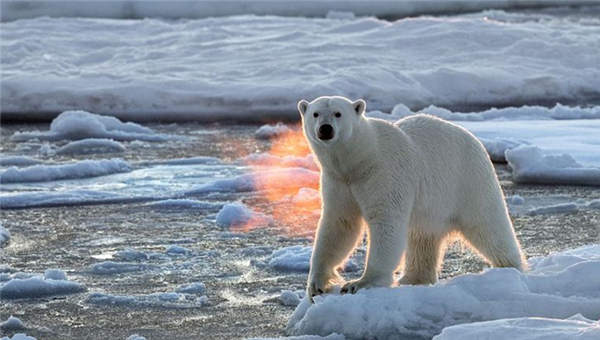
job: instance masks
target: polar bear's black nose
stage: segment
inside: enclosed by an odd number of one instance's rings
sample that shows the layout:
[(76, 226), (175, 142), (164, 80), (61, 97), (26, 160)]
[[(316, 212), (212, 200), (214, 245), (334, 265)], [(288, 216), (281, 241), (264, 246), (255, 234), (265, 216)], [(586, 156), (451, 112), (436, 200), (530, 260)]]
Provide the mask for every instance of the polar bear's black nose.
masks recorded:
[(322, 125), (321, 125), (318, 131), (318, 138), (322, 140), (329, 140), (333, 138), (334, 134), (334, 132), (333, 127), (329, 124), (324, 124)]

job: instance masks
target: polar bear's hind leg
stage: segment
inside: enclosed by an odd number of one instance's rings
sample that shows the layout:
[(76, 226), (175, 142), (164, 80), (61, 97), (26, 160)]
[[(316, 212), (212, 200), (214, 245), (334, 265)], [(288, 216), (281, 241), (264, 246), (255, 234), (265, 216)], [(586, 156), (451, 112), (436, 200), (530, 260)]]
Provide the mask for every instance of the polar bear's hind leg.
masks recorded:
[(444, 254), (445, 236), (424, 233), (413, 229), (409, 232), (407, 250), (405, 255), (404, 274), (398, 284), (420, 285), (418, 284), (432, 284), (437, 282), (438, 274), (442, 258)]

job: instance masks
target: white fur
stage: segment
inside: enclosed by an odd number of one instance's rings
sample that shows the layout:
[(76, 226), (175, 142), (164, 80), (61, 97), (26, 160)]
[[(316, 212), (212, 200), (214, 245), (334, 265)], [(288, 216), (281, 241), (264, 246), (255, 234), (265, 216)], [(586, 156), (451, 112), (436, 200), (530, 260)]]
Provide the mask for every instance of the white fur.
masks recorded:
[[(365, 102), (361, 100), (354, 102), (342, 97), (320, 97), (312, 102), (300, 101), (298, 107), (302, 117), (304, 133), (321, 166), (321, 190), (323, 201), (323, 212), (317, 231), (308, 282), (307, 291), (310, 297), (328, 291), (332, 284), (343, 281), (337, 271), (360, 240), (363, 233), (363, 220), (368, 226), (368, 253), (365, 271), (360, 279), (346, 283), (341, 292), (354, 292), (361, 288), (392, 285), (394, 272), (405, 257), (404, 276), (399, 282), (405, 284), (435, 283), (448, 234), (459, 234), (494, 266), (524, 268), (525, 263), (508, 214), (503, 195), (492, 164), (481, 143), (467, 130), (443, 120), (427, 115), (417, 115), (405, 118), (393, 124), (381, 120), (364, 118)], [(334, 127), (334, 137), (326, 142), (318, 138), (318, 129), (325, 123)], [(342, 113), (340, 118), (334, 116), (336, 112)]]

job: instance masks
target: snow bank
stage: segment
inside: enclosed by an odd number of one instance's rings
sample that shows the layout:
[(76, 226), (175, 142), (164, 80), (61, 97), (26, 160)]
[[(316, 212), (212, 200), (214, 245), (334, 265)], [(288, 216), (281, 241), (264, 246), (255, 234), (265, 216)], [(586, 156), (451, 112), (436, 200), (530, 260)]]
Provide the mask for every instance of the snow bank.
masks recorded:
[(123, 152), (127, 149), (122, 144), (111, 139), (93, 138), (82, 139), (84, 140), (75, 141), (71, 142), (61, 147), (56, 150), (56, 154), (62, 155), (67, 154), (82, 154), (105, 153), (118, 153)]
[(288, 126), (280, 122), (274, 125), (268, 124), (262, 126), (254, 132), (257, 139), (269, 139), (288, 133), (292, 131)]
[(114, 117), (105, 116), (83, 111), (64, 111), (51, 122), (50, 130), (45, 132), (17, 132), (11, 137), (11, 141), (20, 142), (34, 139), (54, 141), (64, 139), (75, 140), (94, 138), (101, 139), (112, 139), (126, 141), (138, 140), (149, 141), (164, 141), (170, 138), (168, 136), (156, 133), (153, 130), (131, 122), (124, 123)]
[(580, 316), (575, 316), (564, 320), (548, 318), (537, 318), (533, 317), (527, 318), (504, 319), (484, 322), (478, 322), (453, 326), (443, 329), (442, 333), (432, 339), (436, 340), (473, 340), (484, 339), (507, 340), (538, 340), (542, 339), (563, 340), (594, 340), (600, 338), (600, 322), (587, 319)]
[(221, 227), (226, 228), (252, 227), (269, 225), (273, 223), (273, 219), (269, 216), (255, 211), (249, 208), (241, 202), (235, 202), (224, 205), (222, 209), (218, 213), (216, 217), (216, 224)]
[(57, 280), (36, 276), (24, 279), (14, 278), (1, 284), (0, 287), (0, 298), (5, 299), (36, 298), (58, 295), (75, 294), (86, 290), (85, 286), (76, 282), (65, 280)]
[(596, 185), (600, 185), (600, 167), (584, 167), (573, 159), (573, 157), (567, 154), (557, 155), (544, 155), (540, 148), (533, 146), (520, 146), (513, 149), (507, 150), (505, 155), (509, 165), (512, 169), (513, 182), (521, 183), (552, 184)]
[(306, 298), (297, 308), (288, 325), (287, 332), (293, 335), (310, 334), (325, 335), (336, 332), (351, 338), (429, 338), (441, 332), (443, 328), (453, 325), (506, 318), (535, 317), (563, 319), (579, 313), (588, 319), (595, 320), (600, 318), (600, 245), (596, 244), (530, 260), (531, 271), (525, 275), (512, 268), (493, 268), (479, 274), (462, 275), (431, 286), (404, 286), (396, 288), (382, 288), (361, 290), (356, 295), (330, 295), (317, 297), (313, 305)]
[(132, 272), (143, 271), (152, 269), (156, 268), (155, 266), (143, 264), (135, 263), (116, 262), (110, 261), (106, 261), (98, 263), (91, 266), (90, 271), (91, 273), (99, 275), (111, 275)]
[(0, 157), (0, 166), (29, 166), (38, 164), (42, 163), (40, 160), (34, 159), (30, 157), (24, 156), (2, 156), (4, 157)]
[(18, 318), (11, 316), (5, 321), (0, 323), (0, 329), (4, 332), (19, 330), (25, 330), (26, 328), (22, 321)]
[(290, 16), (324, 17), (339, 19), (353, 19), (354, 15), (393, 18), (429, 14), (452, 14), (494, 8), (500, 9), (537, 8), (549, 6), (594, 4), (592, 1), (539, 0), (535, 2), (524, 0), (501, 0), (478, 2), (462, 0), (426, 2), (420, 1), (410, 1), (394, 2), (377, 0), (366, 3), (354, 1), (294, 1), (290, 0), (268, 1), (252, 0), (217, 2), (193, 1), (178, 2), (166, 1), (155, 1), (147, 2), (131, 0), (114, 0), (107, 4), (100, 2), (35, 0), (37, 1), (6, 0), (1, 3), (1, 21), (10, 21), (41, 16), (62, 17), (112, 18), (117, 19), (140, 19), (156, 17), (172, 19), (217, 17), (244, 14)]
[[(414, 109), (432, 104), (450, 108), (475, 108), (539, 103), (551, 105), (555, 103), (574, 104), (594, 102), (600, 95), (600, 71), (597, 58), (600, 18), (566, 18), (544, 14), (489, 11), (470, 15), (443, 17), (418, 17), (391, 22), (372, 18), (360, 18), (353, 20), (243, 16), (172, 21), (149, 19), (133, 21), (72, 18), (38, 18), (4, 23), (2, 28), (3, 54), (2, 109), (3, 119), (42, 117), (49, 118), (62, 111), (78, 109), (113, 115), (130, 120), (229, 120), (264, 121), (276, 118), (298, 119), (296, 104), (299, 98), (312, 99), (324, 94), (337, 94), (366, 99), (370, 109), (388, 111), (401, 102)], [(121, 139), (112, 133), (85, 137)], [(369, 3), (363, 3), (369, 12), (375, 7)], [(195, 11), (186, 4), (185, 13)], [(310, 2), (302, 6), (320, 7)], [(464, 6), (480, 3), (465, 1)], [(314, 58), (314, 51), (319, 51), (319, 58)], [(94, 32), (94, 39), (90, 41), (90, 32)], [(413, 4), (433, 4), (420, 1)]]
[(2, 247), (10, 241), (11, 236), (10, 232), (6, 229), (0, 224), (0, 247)]
[(0, 183), (39, 182), (94, 177), (117, 173), (127, 172), (131, 171), (130, 165), (126, 162), (120, 159), (112, 159), (110, 160), (85, 160), (72, 163), (55, 165), (36, 165), (24, 168), (20, 168), (12, 167), (1, 173), (0, 174)]
[(190, 294), (167, 292), (169, 293), (157, 293), (138, 295), (117, 295), (98, 293), (91, 293), (86, 300), (86, 303), (103, 306), (113, 306), (135, 308), (145, 308), (149, 307), (168, 308), (197, 308), (207, 304), (209, 299), (205, 296), (197, 296), (194, 294)]
[[(266, 263), (271, 269), (286, 272), (308, 272), (310, 268), (310, 260), (312, 252), (312, 247), (297, 245), (282, 248), (275, 251), (267, 259)], [(355, 271), (359, 268), (354, 259), (349, 259), (344, 266), (344, 271)]]

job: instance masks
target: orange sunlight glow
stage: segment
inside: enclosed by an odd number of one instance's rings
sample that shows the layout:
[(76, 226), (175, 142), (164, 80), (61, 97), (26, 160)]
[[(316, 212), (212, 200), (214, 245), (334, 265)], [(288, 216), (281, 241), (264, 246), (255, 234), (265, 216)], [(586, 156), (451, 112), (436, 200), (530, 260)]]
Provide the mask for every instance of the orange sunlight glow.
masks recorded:
[[(315, 228), (320, 215), (321, 201), (319, 190), (319, 170), (312, 158), (310, 149), (306, 141), (300, 126), (293, 126), (289, 131), (271, 139), (271, 144), (268, 153), (254, 158), (248, 157), (246, 163), (252, 170), (256, 189), (263, 194), (268, 204), (272, 209), (271, 213), (276, 225), (283, 227), (290, 234), (312, 234)], [(242, 230), (248, 230), (244, 226)]]

